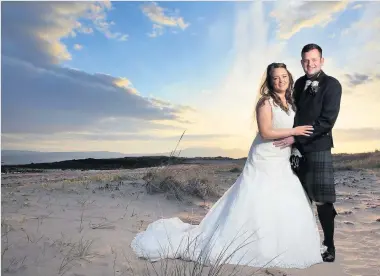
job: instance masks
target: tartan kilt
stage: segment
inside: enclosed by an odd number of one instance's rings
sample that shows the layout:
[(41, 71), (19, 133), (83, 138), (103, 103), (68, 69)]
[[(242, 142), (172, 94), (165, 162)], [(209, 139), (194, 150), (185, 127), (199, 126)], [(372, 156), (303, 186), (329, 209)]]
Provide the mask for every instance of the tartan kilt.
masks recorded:
[(336, 200), (336, 194), (334, 180), (334, 173), (332, 155), (330, 150), (325, 151), (312, 152), (304, 153), (305, 159), (300, 168), (299, 178), (303, 186), (311, 201), (317, 202), (330, 203), (334, 203)]

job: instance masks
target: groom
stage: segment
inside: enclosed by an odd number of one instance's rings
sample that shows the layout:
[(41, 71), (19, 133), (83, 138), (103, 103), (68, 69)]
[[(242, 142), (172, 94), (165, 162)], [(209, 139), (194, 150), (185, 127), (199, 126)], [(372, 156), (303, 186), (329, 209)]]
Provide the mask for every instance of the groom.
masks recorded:
[(336, 200), (331, 149), (333, 145), (332, 129), (337, 119), (340, 107), (342, 88), (338, 80), (325, 74), (320, 68), (323, 66), (324, 60), (321, 47), (315, 44), (309, 44), (304, 46), (301, 52), (302, 59), (301, 64), (305, 74), (295, 82), (293, 96), (297, 110), (294, 121), (294, 126), (307, 125), (313, 125), (314, 129), (313, 134), (309, 136), (293, 136), (279, 140), (274, 142), (275, 146), (283, 148), (293, 145), (305, 156), (305, 160), (300, 167), (300, 172), (299, 177), (310, 199), (316, 203), (318, 215), (324, 234), (324, 239), (323, 244), (328, 248), (322, 255), (324, 262), (333, 262), (335, 259), (334, 232), (334, 219), (337, 214), (333, 204)]

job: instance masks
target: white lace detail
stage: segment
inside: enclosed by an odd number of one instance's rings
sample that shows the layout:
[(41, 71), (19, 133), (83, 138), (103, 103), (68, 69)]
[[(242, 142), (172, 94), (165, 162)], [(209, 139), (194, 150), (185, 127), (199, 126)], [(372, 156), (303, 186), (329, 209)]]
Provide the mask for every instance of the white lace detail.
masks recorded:
[[(305, 268), (322, 262), (320, 251), (320, 238), (314, 215), (306, 195), (298, 179), (292, 172), (289, 160), (291, 148), (281, 149), (273, 146), (273, 141), (266, 141), (258, 133), (251, 146), (243, 171), (235, 182), (213, 206), (203, 219), (200, 224), (195, 226), (183, 222), (178, 218), (161, 219), (151, 223), (145, 231), (138, 234), (131, 243), (131, 247), (138, 256), (154, 261), (164, 258), (178, 258), (214, 264), (223, 262), (231, 264), (238, 264), (259, 267)], [(291, 128), (293, 124), (294, 113), (292, 109), (288, 114), (271, 102), (273, 113), (273, 128)]]

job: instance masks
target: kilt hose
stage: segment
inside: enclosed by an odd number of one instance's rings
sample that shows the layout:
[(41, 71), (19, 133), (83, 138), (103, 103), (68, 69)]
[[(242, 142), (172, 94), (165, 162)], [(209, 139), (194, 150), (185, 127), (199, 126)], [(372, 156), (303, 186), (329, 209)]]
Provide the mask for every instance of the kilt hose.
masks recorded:
[(336, 194), (334, 180), (334, 171), (331, 150), (326, 151), (310, 152), (304, 153), (305, 161), (300, 164), (300, 171), (298, 175), (303, 186), (311, 201), (325, 203), (334, 203), (336, 200)]

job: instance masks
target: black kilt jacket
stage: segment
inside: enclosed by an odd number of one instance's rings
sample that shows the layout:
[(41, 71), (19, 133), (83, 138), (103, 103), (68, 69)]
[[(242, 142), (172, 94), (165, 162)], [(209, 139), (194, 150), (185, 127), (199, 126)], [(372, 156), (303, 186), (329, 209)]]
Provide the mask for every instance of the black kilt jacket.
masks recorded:
[(293, 96), (297, 110), (295, 115), (294, 126), (309, 125), (313, 125), (314, 129), (313, 133), (310, 137), (304, 136), (295, 136), (296, 143), (294, 144), (301, 153), (330, 150), (334, 146), (332, 133), (332, 129), (335, 123), (339, 113), (342, 93), (342, 87), (338, 80), (327, 75), (322, 71), (321, 72), (316, 80), (319, 81), (319, 88), (315, 94), (311, 93), (311, 85), (304, 91), (304, 89), (307, 79), (306, 75), (300, 78), (295, 82)]

